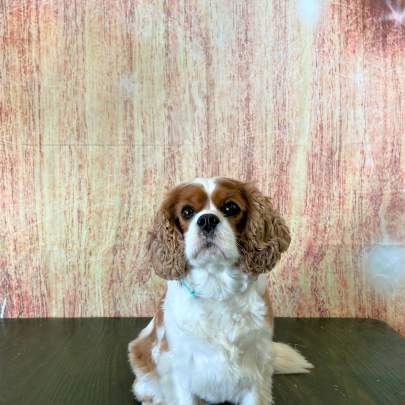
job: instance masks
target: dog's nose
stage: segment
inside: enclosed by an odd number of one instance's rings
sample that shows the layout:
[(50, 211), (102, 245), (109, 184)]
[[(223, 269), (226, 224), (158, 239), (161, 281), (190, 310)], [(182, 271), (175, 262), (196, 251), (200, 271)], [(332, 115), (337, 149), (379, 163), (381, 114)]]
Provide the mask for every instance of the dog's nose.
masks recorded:
[(217, 225), (220, 221), (218, 217), (216, 215), (212, 214), (204, 214), (199, 217), (197, 221), (198, 226), (205, 232), (208, 233), (214, 230)]

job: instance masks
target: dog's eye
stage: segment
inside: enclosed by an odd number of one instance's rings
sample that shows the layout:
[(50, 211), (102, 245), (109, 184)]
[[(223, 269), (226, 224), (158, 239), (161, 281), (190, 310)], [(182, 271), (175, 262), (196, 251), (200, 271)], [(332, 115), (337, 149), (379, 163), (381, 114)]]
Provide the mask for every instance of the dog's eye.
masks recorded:
[(232, 201), (229, 201), (224, 204), (222, 208), (222, 211), (225, 217), (227, 217), (236, 216), (240, 211), (240, 209), (238, 205)]
[(190, 206), (186, 206), (182, 208), (181, 215), (186, 219), (190, 219), (194, 214), (195, 213), (194, 209)]

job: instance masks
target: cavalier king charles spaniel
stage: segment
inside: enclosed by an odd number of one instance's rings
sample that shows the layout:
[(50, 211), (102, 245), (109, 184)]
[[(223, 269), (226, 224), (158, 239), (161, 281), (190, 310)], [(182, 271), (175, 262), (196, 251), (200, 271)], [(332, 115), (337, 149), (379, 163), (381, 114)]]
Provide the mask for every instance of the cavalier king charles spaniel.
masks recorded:
[(144, 404), (179, 405), (228, 402), (244, 405), (272, 405), (272, 373), (307, 373), (312, 366), (302, 355), (286, 344), (272, 342), (273, 318), (269, 294), (266, 286), (264, 274), (272, 269), (291, 243), (289, 229), (280, 215), (273, 207), (270, 200), (251, 184), (225, 178), (198, 179), (189, 183), (181, 184), (169, 192), (156, 215), (148, 242), (150, 263), (157, 275), (167, 280), (167, 290), (153, 319), (129, 345), (129, 362), (136, 377), (133, 387), (134, 396)]

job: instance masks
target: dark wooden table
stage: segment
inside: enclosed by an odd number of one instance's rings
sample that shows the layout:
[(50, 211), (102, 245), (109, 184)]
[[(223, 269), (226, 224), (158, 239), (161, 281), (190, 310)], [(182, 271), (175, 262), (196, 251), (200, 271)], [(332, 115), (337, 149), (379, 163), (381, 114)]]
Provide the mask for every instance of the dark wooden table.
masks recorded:
[[(129, 390), (133, 380), (127, 360), (127, 344), (146, 323), (147, 319), (135, 319), (93, 318), (89, 319), (10, 319), (0, 320), (0, 404), (14, 405), (23, 404), (55, 405), (60, 404), (85, 405), (89, 404), (136, 405)], [(295, 345), (316, 367), (310, 375), (275, 375), (274, 394), (276, 405), (287, 404), (321, 405), (344, 404), (387, 404), (405, 405), (405, 340), (382, 322), (370, 320), (336, 319), (290, 319), (282, 318), (276, 320), (276, 334), (275, 339)]]

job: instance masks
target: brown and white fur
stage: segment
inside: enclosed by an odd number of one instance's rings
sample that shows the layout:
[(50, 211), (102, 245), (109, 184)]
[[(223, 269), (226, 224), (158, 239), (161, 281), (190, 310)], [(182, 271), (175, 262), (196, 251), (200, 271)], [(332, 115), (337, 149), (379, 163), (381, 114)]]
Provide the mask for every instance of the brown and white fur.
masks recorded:
[(265, 286), (264, 273), (272, 269), (290, 243), (290, 233), (284, 221), (272, 206), (269, 198), (264, 196), (251, 184), (225, 178), (207, 179), (196, 179), (192, 182), (178, 186), (169, 192), (156, 216), (148, 245), (151, 264), (158, 275), (167, 280), (167, 290), (155, 316), (137, 338), (129, 344), (129, 360), (136, 377), (133, 387), (134, 396), (144, 404), (181, 405), (193, 405), (207, 402), (211, 403), (230, 402), (243, 405), (272, 405), (272, 373), (307, 373), (312, 366), (303, 356), (286, 344), (272, 342), (273, 320), (269, 294)]

